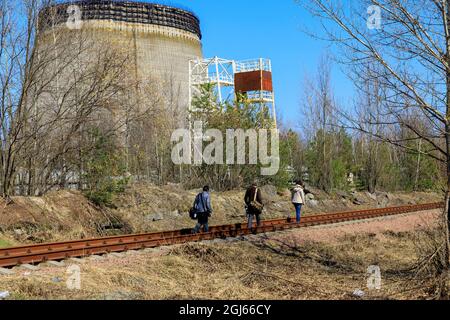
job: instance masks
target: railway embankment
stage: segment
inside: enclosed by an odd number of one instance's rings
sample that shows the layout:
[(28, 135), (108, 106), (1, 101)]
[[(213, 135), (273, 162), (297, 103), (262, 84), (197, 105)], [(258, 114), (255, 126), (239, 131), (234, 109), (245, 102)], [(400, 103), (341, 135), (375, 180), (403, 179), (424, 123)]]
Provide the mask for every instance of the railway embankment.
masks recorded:
[[(193, 222), (189, 219), (188, 211), (198, 190), (184, 190), (180, 185), (169, 185), (161, 187), (147, 184), (134, 184), (129, 186), (123, 194), (116, 195), (113, 208), (101, 208), (88, 201), (79, 191), (62, 191), (52, 192), (42, 197), (13, 197), (10, 201), (0, 200), (0, 247), (33, 243), (73, 240), (87, 238), (178, 229), (192, 227)], [(307, 197), (307, 204), (304, 209), (304, 214), (309, 215), (324, 212), (332, 212), (382, 207), (408, 205), (441, 201), (440, 195), (435, 193), (392, 193), (380, 192), (373, 194), (362, 192), (337, 192), (329, 194), (314, 189)], [(244, 189), (225, 192), (212, 192), (214, 213), (210, 223), (217, 225), (242, 222), (245, 218), (243, 203)], [(278, 190), (272, 186), (262, 187), (266, 207), (263, 215), (265, 219), (284, 218), (293, 211), (288, 190)]]

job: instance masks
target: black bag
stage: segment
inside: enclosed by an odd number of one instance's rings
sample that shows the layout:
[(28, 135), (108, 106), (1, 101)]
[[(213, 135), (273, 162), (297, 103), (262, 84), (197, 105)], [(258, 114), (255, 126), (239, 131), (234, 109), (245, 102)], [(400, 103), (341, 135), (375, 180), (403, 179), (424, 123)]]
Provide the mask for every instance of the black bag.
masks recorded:
[(194, 207), (190, 209), (189, 214), (190, 218), (193, 220), (197, 220), (198, 216), (197, 210)]
[(196, 208), (197, 201), (198, 197), (198, 194), (197, 196), (194, 203), (193, 207), (189, 210), (189, 215), (192, 220), (197, 220), (199, 216), (198, 212)]

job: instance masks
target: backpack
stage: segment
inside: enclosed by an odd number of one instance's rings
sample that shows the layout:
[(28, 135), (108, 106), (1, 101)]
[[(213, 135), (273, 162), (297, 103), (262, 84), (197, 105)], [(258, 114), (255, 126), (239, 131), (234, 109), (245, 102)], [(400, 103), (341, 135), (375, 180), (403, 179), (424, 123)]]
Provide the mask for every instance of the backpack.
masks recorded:
[(256, 188), (254, 198), (254, 200), (250, 202), (250, 207), (251, 207), (257, 211), (261, 213), (262, 213), (263, 209), (264, 209), (264, 205), (258, 202), (257, 199), (258, 188)]

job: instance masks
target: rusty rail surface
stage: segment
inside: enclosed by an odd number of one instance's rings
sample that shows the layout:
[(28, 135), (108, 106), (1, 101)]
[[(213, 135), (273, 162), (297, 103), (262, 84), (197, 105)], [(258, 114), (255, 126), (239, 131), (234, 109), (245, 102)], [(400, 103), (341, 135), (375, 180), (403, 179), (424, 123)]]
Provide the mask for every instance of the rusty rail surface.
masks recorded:
[(442, 208), (444, 203), (430, 203), (425, 204), (354, 211), (323, 214), (303, 217), (301, 223), (297, 224), (295, 220), (283, 219), (265, 220), (260, 227), (249, 229), (246, 224), (234, 224), (210, 227), (209, 233), (191, 234), (191, 229), (128, 235), (52, 243), (30, 245), (0, 249), (0, 267), (11, 267), (22, 264), (34, 264), (54, 260), (63, 260), (69, 258), (103, 254), (158, 247), (162, 246), (217, 239), (221, 239), (259, 233), (274, 232), (289, 229), (367, 219)]

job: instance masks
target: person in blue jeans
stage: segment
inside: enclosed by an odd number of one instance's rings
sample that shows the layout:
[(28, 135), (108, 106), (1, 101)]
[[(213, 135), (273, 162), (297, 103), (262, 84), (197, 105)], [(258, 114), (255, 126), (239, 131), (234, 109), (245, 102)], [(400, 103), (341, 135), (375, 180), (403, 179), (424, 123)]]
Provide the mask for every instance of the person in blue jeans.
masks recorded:
[(209, 232), (209, 226), (208, 222), (210, 216), (211, 218), (212, 210), (211, 201), (209, 192), (210, 192), (209, 186), (205, 186), (202, 193), (199, 193), (196, 198), (194, 203), (194, 207), (197, 213), (198, 217), (198, 222), (194, 229), (193, 228), (193, 233), (199, 233), (201, 228), (203, 227), (205, 233)]
[(303, 182), (299, 180), (298, 182), (297, 180), (295, 187), (291, 190), (292, 194), (292, 202), (295, 208), (296, 212), (296, 222), (299, 224), (301, 221), (301, 212), (302, 208), (305, 203), (305, 197), (304, 186)]

